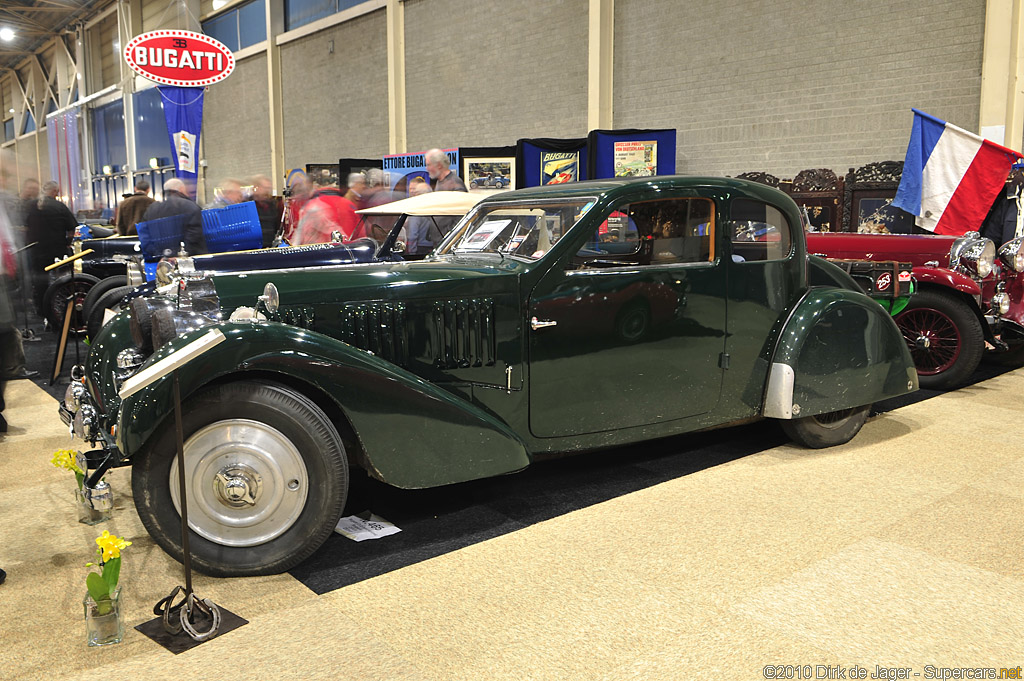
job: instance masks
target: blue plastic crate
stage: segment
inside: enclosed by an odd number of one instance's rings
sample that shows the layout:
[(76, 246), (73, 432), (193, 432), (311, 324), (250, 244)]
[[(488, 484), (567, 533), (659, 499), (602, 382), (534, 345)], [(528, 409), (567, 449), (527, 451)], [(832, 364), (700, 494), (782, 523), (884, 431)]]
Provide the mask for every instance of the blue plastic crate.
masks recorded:
[(141, 249), (145, 260), (150, 262), (157, 261), (169, 253), (173, 255), (178, 253), (185, 238), (186, 215), (178, 215), (136, 223), (136, 228), (139, 236)]
[(208, 252), (214, 253), (238, 250), (258, 249), (262, 247), (262, 233), (255, 202), (250, 201), (219, 208), (202, 210), (203, 231)]

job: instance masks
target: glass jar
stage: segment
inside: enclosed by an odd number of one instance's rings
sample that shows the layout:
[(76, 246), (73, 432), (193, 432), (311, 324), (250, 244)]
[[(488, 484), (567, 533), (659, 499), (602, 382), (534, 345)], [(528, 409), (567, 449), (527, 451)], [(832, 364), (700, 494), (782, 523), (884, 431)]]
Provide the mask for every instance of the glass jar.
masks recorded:
[(87, 646), (103, 646), (121, 642), (124, 636), (123, 605), (120, 599), (121, 589), (119, 585), (109, 599), (102, 599), (97, 603), (87, 591), (83, 602), (87, 633)]
[(108, 483), (102, 480), (94, 488), (85, 487), (76, 489), (75, 493), (78, 509), (78, 521), (84, 524), (94, 525), (112, 518), (113, 502), (113, 496), (112, 491)]

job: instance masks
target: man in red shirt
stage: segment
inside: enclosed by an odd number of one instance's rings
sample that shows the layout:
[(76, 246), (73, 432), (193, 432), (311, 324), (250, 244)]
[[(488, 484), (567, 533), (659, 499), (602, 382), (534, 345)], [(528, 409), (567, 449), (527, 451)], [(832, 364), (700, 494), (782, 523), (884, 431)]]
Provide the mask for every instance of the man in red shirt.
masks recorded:
[(316, 178), (318, 186), (316, 193), (303, 207), (300, 214), (298, 226), (293, 243), (300, 245), (332, 241), (332, 232), (339, 231), (344, 243), (366, 236), (355, 210), (355, 205), (347, 199), (337, 185), (337, 177), (325, 176)]

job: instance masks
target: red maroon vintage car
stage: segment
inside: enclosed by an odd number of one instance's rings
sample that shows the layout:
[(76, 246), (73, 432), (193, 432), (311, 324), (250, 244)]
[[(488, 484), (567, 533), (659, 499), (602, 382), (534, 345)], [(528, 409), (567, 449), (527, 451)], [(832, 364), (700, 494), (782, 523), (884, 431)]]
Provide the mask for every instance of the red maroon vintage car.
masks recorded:
[(897, 260), (912, 263), (917, 290), (907, 307), (895, 317), (914, 358), (922, 388), (951, 389), (963, 384), (977, 367), (988, 344), (994, 352), (1013, 353), (1012, 358), (1024, 357), (1024, 269), (1024, 237), (1007, 242), (998, 251), (991, 240), (979, 237), (976, 231), (962, 236), (832, 233), (807, 233), (808, 252), (835, 259)]

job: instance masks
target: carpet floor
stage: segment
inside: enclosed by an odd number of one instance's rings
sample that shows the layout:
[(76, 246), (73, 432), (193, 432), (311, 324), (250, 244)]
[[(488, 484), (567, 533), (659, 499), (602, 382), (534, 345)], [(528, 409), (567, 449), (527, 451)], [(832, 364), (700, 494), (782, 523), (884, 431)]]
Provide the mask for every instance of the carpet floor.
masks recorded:
[[(358, 544), (338, 535), (289, 575), (240, 579), (195, 578), (195, 590), (250, 621), (247, 625), (176, 656), (131, 628), (152, 619), (152, 605), (182, 581), (181, 568), (150, 540), (134, 510), (128, 468), (107, 474), (115, 493), (115, 518), (94, 528), (76, 523), (71, 475), (48, 464), (53, 450), (74, 445), (55, 413), (59, 383), (48, 393), (37, 380), (8, 383), (10, 433), (0, 436), (0, 562), (9, 575), (0, 592), (0, 679), (172, 678), (218, 679), (238, 673), (253, 679), (764, 679), (767, 665), (810, 665), (812, 674), (838, 664), (848, 679), (855, 664), (870, 672), (909, 667), (909, 679), (934, 668), (1012, 668), (1024, 662), (1024, 451), (1016, 440), (1016, 424), (1024, 407), (1024, 371), (984, 367), (971, 386), (882, 406), (852, 443), (814, 452), (789, 445), (770, 422), (547, 462), (520, 474), (433, 490), (402, 492), (359, 477), (353, 485), (348, 512), (371, 511), (400, 526), (402, 533)], [(122, 570), (128, 630), (123, 643), (100, 649), (86, 648), (81, 600), (95, 537), (104, 529), (132, 540)]]

